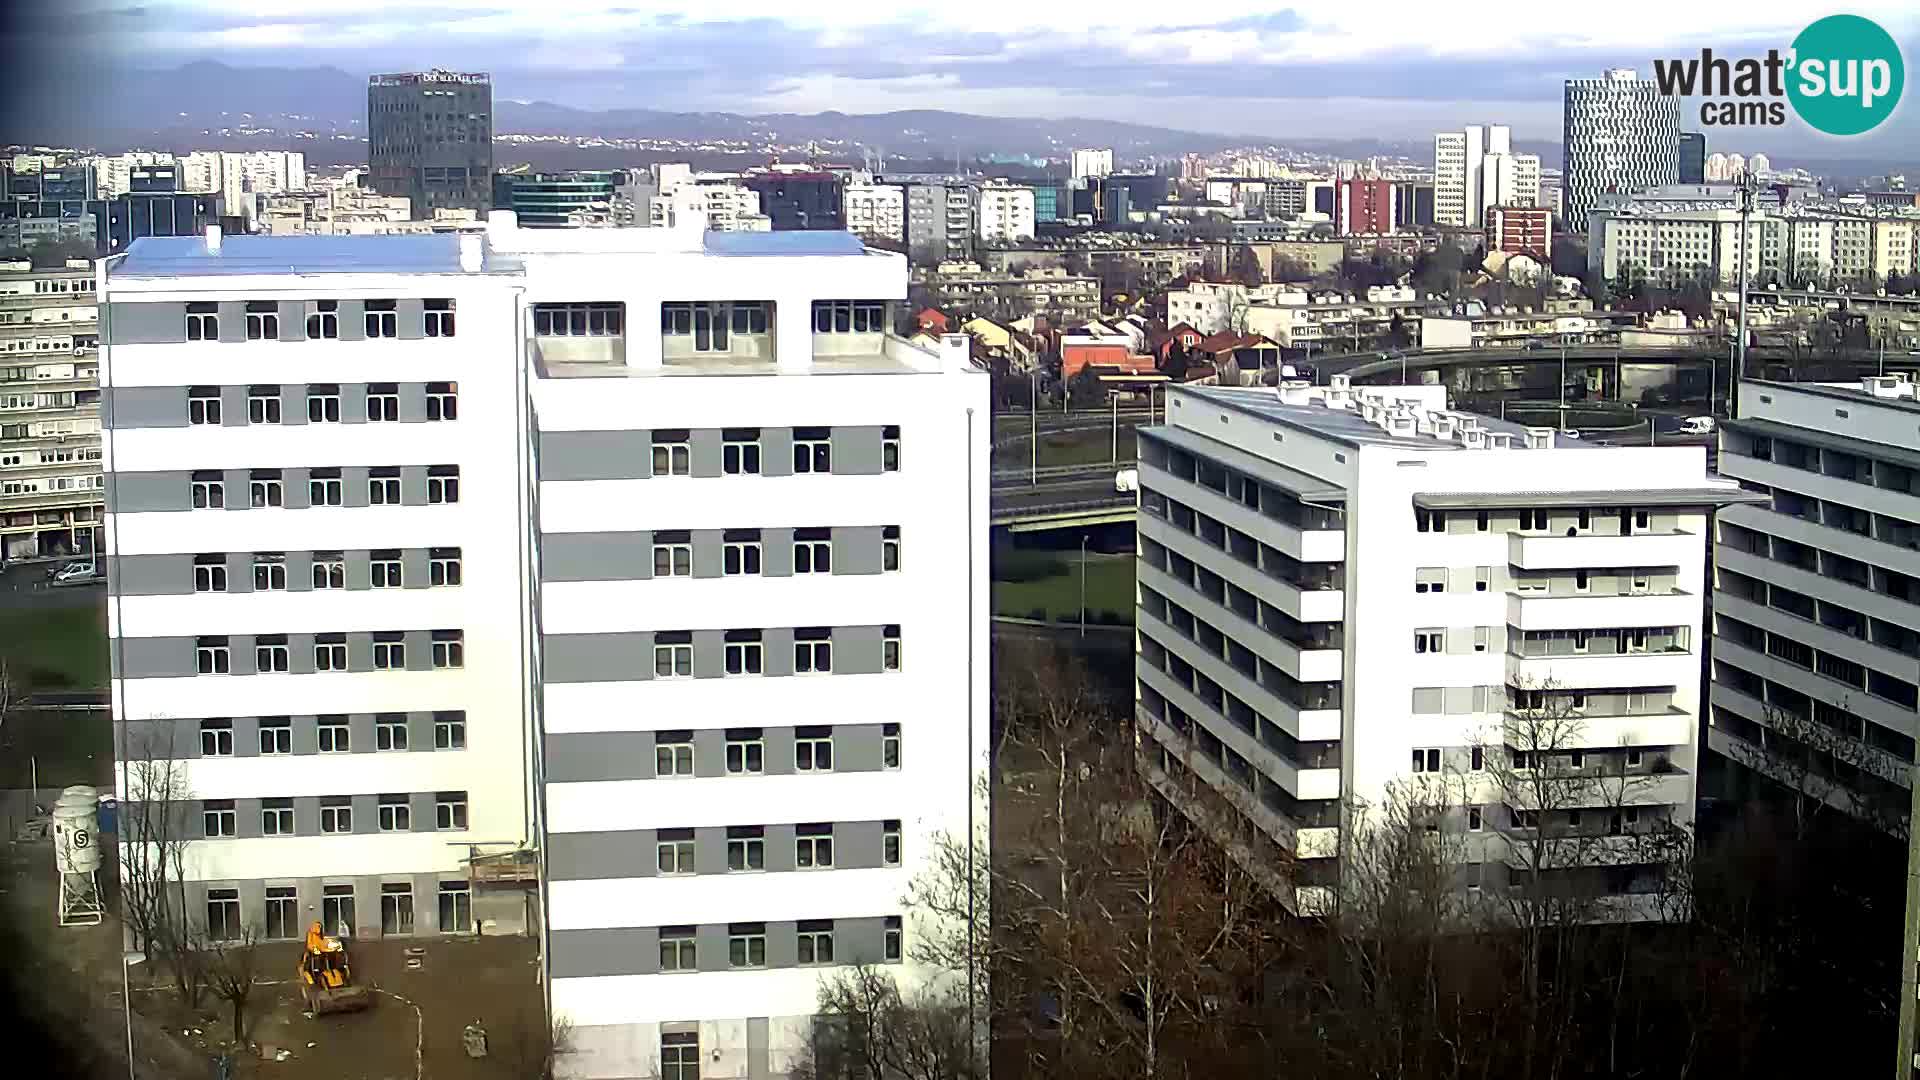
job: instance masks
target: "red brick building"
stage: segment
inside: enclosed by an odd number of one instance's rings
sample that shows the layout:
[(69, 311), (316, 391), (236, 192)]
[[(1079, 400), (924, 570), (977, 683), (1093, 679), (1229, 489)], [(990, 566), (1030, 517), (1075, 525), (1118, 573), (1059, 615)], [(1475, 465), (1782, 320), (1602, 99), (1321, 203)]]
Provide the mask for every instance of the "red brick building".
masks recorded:
[(1335, 225), (1339, 235), (1381, 235), (1393, 233), (1395, 227), (1393, 181), (1377, 178), (1354, 177), (1337, 181)]
[(1544, 263), (1550, 262), (1551, 210), (1543, 207), (1496, 206), (1487, 208), (1487, 250), (1504, 252), (1508, 254), (1526, 254)]

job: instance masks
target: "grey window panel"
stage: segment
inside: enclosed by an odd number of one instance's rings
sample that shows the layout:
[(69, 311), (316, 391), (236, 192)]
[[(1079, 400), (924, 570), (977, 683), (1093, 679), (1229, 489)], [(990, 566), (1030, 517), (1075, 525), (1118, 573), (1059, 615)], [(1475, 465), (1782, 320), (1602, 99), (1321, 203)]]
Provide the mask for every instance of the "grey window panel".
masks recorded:
[(247, 469), (231, 469), (223, 471), (224, 488), (224, 508), (230, 511), (243, 511), (251, 508), (251, 495), (250, 491), (251, 471)]
[(428, 506), (427, 489), (427, 466), (402, 466), (400, 470), (402, 506)]
[[(281, 384), (282, 426), (303, 426), (307, 424), (306, 386), (300, 383)], [(283, 316), (281, 326), (284, 341), (287, 322)]]
[(655, 832), (651, 830), (623, 830), (615, 831), (575, 833), (549, 833), (545, 839), (548, 880), (587, 880), (629, 878), (651, 874), (656, 869)]
[(122, 637), (113, 652), (117, 654), (122, 667), (122, 676), (126, 678), (183, 677), (197, 675), (194, 637)]
[(832, 429), (833, 472), (837, 474), (880, 474), (883, 470), (881, 452), (882, 427), (877, 426), (837, 426)]
[(1417, 687), (1412, 690), (1410, 711), (1415, 714), (1437, 714), (1442, 712), (1444, 703), (1444, 689), (1435, 687)]
[(554, 978), (613, 976), (658, 973), (659, 934), (656, 927), (554, 930), (549, 935), (548, 975)]
[(853, 724), (834, 726), (834, 770), (838, 772), (855, 772), (880, 771), (882, 767), (882, 724)]
[(315, 674), (316, 670), (314, 661), (315, 643), (315, 635), (311, 633), (291, 633), (287, 635), (289, 652), (289, 671), (293, 674)]
[(371, 590), (371, 552), (365, 549), (350, 549), (341, 552), (344, 565), (344, 582), (347, 590)]
[(701, 827), (694, 830), (697, 871), (702, 874), (722, 874), (727, 872), (727, 839), (725, 827)]
[(410, 630), (404, 632), (406, 671), (427, 671), (434, 670), (431, 656), (432, 632), (428, 630)]
[(223, 343), (241, 343), (247, 340), (245, 332), (245, 301), (223, 301), (218, 304), (219, 333), (218, 340)]
[(342, 505), (349, 508), (370, 506), (368, 487), (370, 471), (366, 466), (347, 466), (340, 469), (343, 491)]
[[(403, 383), (398, 386), (398, 412), (399, 420), (404, 423), (427, 422), (426, 391), (424, 383)], [(403, 315), (403, 329), (405, 324)]]
[(185, 315), (187, 306), (182, 302), (115, 302), (104, 305), (106, 320), (102, 327), (104, 339), (113, 344), (177, 343), (186, 341)]
[[(414, 711), (407, 714), (408, 742), (409, 752), (435, 752), (435, 721), (433, 712)], [(408, 649), (414, 648), (409, 639)]]
[(715, 578), (723, 576), (723, 530), (713, 529), (709, 530), (695, 530), (691, 531), (692, 551), (692, 569), (694, 578)]
[(235, 757), (259, 757), (259, 718), (255, 716), (240, 716), (232, 718)]
[(282, 300), (277, 302), (277, 311), (279, 318), (279, 339), (284, 342), (304, 342), (306, 325), (305, 300)]
[(187, 471), (108, 472), (107, 509), (115, 514), (191, 510), (191, 473)]
[(793, 558), (794, 528), (767, 528), (762, 530), (762, 575), (772, 577), (787, 577), (793, 575)]
[[(426, 548), (411, 548), (402, 550), (401, 555), (404, 587), (410, 589), (418, 588), (422, 589), (430, 587), (429, 554)], [(412, 648), (411, 639), (408, 648)]]
[(543, 772), (547, 783), (590, 782), (654, 778), (655, 772), (655, 740), (653, 732), (551, 733), (545, 736)]
[(302, 592), (311, 591), (313, 556), (311, 551), (288, 551), (286, 555), (286, 564), (289, 591)]
[[(693, 675), (697, 678), (716, 678), (724, 676), (724, 632), (720, 630), (695, 630), (691, 635), (693, 646)], [(765, 656), (763, 652), (763, 672)]]
[(701, 924), (695, 928), (697, 971), (729, 971), (728, 950), (728, 929), (726, 924)]
[(797, 923), (783, 920), (766, 922), (766, 968), (790, 968), (798, 966), (797, 949)]
[(763, 632), (764, 651), (763, 658), (763, 671), (766, 676), (788, 676), (793, 674), (793, 633), (791, 628), (769, 628)]
[(544, 481), (591, 480), (644, 478), (651, 476), (651, 430), (625, 430), (621, 431), (566, 431), (542, 432), (539, 441), (539, 459), (540, 479)]
[(200, 758), (200, 729), (198, 720), (179, 719), (124, 721), (119, 735), (124, 738), (125, 752), (129, 758), (137, 759), (163, 756), (170, 744), (173, 757), (177, 759)]
[(364, 302), (360, 300), (340, 300), (337, 307), (338, 323), (338, 341), (365, 341), (365, 332), (364, 317), (365, 313)]
[(546, 533), (540, 537), (542, 581), (552, 582), (648, 579), (651, 574), (651, 533), (643, 531), (608, 533)]
[[(437, 796), (435, 792), (415, 792), (410, 794), (412, 832), (429, 832), (436, 831), (436, 804)], [(420, 913), (416, 896), (416, 920)]]
[(291, 751), (296, 755), (313, 755), (319, 753), (317, 717), (313, 715), (296, 715), (291, 718)]
[(690, 475), (697, 478), (711, 478), (722, 476), (722, 432), (716, 428), (692, 429), (689, 433), (689, 460)]
[(235, 837), (240, 839), (259, 838), (264, 835), (261, 825), (262, 804), (260, 798), (238, 798), (233, 800), (236, 818), (236, 828)]
[(836, 964), (885, 964), (884, 953), (885, 919), (878, 917), (836, 919), (834, 923)]
[(396, 300), (397, 331), (399, 340), (422, 340), (426, 337), (423, 323), (424, 301), (419, 298), (404, 298)]
[(761, 447), (762, 476), (792, 476), (792, 428), (761, 428)]
[(1447, 687), (1444, 692), (1445, 704), (1444, 710), (1446, 714), (1461, 715), (1473, 712), (1474, 687)]
[(747, 1036), (748, 1076), (754, 1080), (762, 1080), (772, 1075), (770, 1052), (770, 1017), (747, 1018), (746, 1027)]
[[(296, 796), (293, 800), (295, 836), (319, 836), (319, 798), (315, 796)], [(298, 740), (299, 723), (296, 719), (296, 743)]]
[(311, 509), (309, 488), (310, 470), (304, 467), (290, 467), (282, 470), (283, 490), (283, 507), (290, 509)]
[(835, 869), (870, 869), (883, 867), (883, 825), (880, 821), (836, 822), (833, 830)]
[(106, 387), (101, 391), (103, 426), (115, 430), (130, 430), (148, 428), (172, 428), (188, 426), (188, 403), (187, 387)]
[(790, 727), (763, 728), (763, 760), (765, 775), (794, 775), (793, 753), (794, 749), (794, 729)]
[[(379, 794), (353, 794), (351, 800), (352, 834), (375, 834), (380, 832), (378, 818)], [(366, 905), (369, 898), (362, 894), (357, 898), (356, 919), (363, 925), (379, 926), (378, 888), (373, 891), (371, 910)], [(367, 742), (371, 746), (371, 733)], [(354, 735), (357, 741), (358, 735), (357, 729)]]
[(353, 672), (373, 671), (372, 643), (372, 632), (349, 632), (345, 635), (348, 655), (348, 671)]
[(723, 729), (709, 728), (693, 731), (695, 776), (699, 778), (725, 777), (725, 733)]
[(108, 577), (115, 595), (130, 596), (191, 594), (195, 591), (194, 572), (194, 555), (127, 555), (108, 557)]
[[(367, 411), (365, 398), (366, 384), (362, 383), (339, 384), (339, 423), (350, 424), (367, 423)], [(343, 318), (341, 339), (345, 338)], [(359, 329), (359, 320), (356, 319), (356, 329)]]
[(226, 554), (226, 566), (228, 574), (227, 591), (237, 593), (249, 593), (253, 591), (253, 565), (251, 553), (231, 552)]
[(765, 871), (770, 872), (790, 872), (795, 870), (795, 849), (796, 830), (792, 823), (767, 825), (764, 829), (765, 847)]
[[(221, 427), (248, 427), (248, 388), (244, 385), (229, 385), (220, 387), (221, 406), (222, 410)], [(222, 321), (224, 327), (225, 321), (224, 315)]]
[(832, 629), (832, 671), (837, 674), (873, 674), (883, 671), (883, 628), (879, 626), (841, 626)]
[(882, 572), (882, 528), (877, 526), (835, 527), (831, 530), (833, 549), (832, 573), (837, 574), (876, 574)]
[(348, 715), (349, 737), (352, 752), (356, 754), (376, 752), (376, 722), (374, 714), (366, 713), (357, 713)]
[(250, 635), (229, 635), (230, 657), (230, 671), (232, 676), (249, 676), (257, 673), (254, 652), (257, 637)]
[(608, 634), (543, 634), (543, 679), (548, 682), (587, 682), (650, 680), (653, 672), (653, 634), (649, 632)]

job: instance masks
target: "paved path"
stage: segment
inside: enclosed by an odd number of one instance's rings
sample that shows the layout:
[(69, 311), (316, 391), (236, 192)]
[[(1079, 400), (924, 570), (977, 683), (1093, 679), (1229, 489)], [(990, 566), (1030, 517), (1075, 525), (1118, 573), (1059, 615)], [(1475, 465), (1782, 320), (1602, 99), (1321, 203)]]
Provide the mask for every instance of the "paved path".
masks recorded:
[(64, 561), (51, 562), (11, 563), (0, 571), (0, 609), (58, 608), (97, 605), (104, 602), (105, 592), (104, 583), (98, 582), (83, 585), (55, 586), (48, 580), (47, 571), (67, 565)]

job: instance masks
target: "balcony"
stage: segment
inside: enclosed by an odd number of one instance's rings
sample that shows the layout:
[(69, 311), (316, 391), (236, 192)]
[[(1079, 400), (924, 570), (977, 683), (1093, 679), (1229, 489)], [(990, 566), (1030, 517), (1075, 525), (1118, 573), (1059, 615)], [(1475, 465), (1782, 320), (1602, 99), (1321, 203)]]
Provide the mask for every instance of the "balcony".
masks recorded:
[(1537, 777), (1532, 771), (1515, 771), (1514, 780), (1494, 797), (1521, 811), (1544, 801), (1557, 810), (1578, 809), (1585, 813), (1605, 814), (1617, 806), (1684, 806), (1690, 813), (1694, 800), (1695, 776), (1674, 763), (1667, 754), (1647, 753), (1642, 765), (1622, 769), (1593, 766), (1577, 771), (1561, 767)]
[(1604, 654), (1520, 655), (1509, 652), (1506, 658), (1506, 676), (1509, 684), (1524, 687), (1547, 687), (1570, 690), (1592, 690), (1625, 687), (1695, 686), (1701, 678), (1701, 661), (1699, 655), (1689, 650), (1676, 650)]
[(1676, 531), (1639, 533), (1625, 536), (1584, 533), (1573, 535), (1538, 535), (1513, 532), (1508, 534), (1509, 562), (1515, 567), (1528, 570), (1594, 569), (1624, 567), (1660, 567), (1693, 565), (1703, 560), (1705, 555), (1704, 538), (1698, 534)]
[(1210, 570), (1244, 590), (1264, 599), (1289, 616), (1301, 622), (1340, 622), (1344, 615), (1344, 591), (1335, 587), (1331, 572), (1318, 563), (1297, 582), (1249, 565), (1152, 513), (1138, 515), (1138, 529), (1141, 536), (1154, 540), (1191, 561)]
[[(1232, 780), (1218, 764), (1199, 752), (1192, 740), (1171, 726), (1142, 712), (1136, 719), (1140, 727), (1182, 764), (1222, 795), (1269, 836), (1300, 858), (1329, 858), (1338, 854), (1339, 828), (1332, 826), (1308, 827), (1266, 805)], [(1338, 768), (1318, 771), (1332, 774), (1331, 793), (1296, 797), (1304, 799), (1339, 799), (1339, 772)]]
[(1688, 626), (1700, 621), (1703, 611), (1701, 597), (1687, 593), (1607, 595), (1572, 595), (1552, 596), (1541, 593), (1508, 592), (1507, 597), (1507, 622), (1522, 630), (1595, 629), (1628, 626)]
[(1305, 682), (1339, 681), (1343, 676), (1343, 651), (1333, 642), (1338, 625), (1301, 624), (1297, 632), (1286, 635), (1256, 622), (1201, 593), (1150, 563), (1142, 563), (1138, 571), (1140, 584), (1211, 623), (1217, 629), (1295, 679)]
[[(1622, 747), (1683, 746), (1692, 743), (1696, 727), (1694, 714), (1672, 708), (1655, 713), (1610, 715), (1568, 712), (1563, 719), (1558, 712), (1547, 715), (1560, 750), (1599, 750)], [(1505, 737), (1510, 745), (1523, 745), (1527, 737), (1528, 717), (1508, 709), (1505, 713)]]

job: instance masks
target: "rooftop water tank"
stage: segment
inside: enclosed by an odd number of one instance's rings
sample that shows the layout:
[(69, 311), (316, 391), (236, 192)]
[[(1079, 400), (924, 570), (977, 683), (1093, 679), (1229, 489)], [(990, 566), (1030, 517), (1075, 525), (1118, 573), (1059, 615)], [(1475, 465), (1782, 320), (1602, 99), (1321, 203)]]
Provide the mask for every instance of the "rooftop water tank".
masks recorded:
[(63, 874), (89, 875), (98, 870), (101, 861), (97, 820), (98, 796), (96, 789), (84, 785), (66, 788), (55, 805), (52, 812), (56, 869)]

